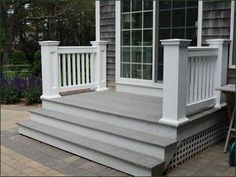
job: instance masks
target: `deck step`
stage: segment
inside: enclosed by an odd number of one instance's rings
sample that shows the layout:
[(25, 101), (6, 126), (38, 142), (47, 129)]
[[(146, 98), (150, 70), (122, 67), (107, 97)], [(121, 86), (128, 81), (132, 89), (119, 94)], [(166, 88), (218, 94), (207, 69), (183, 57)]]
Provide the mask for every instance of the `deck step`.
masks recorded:
[(19, 123), (19, 133), (60, 148), (70, 152), (92, 160), (105, 165), (122, 171), (135, 176), (144, 176), (159, 175), (163, 172), (165, 163), (163, 160), (146, 155), (139, 153), (123, 148), (119, 147), (109, 144), (87, 137), (76, 134), (63, 130), (37, 122), (31, 120), (27, 120)]
[(36, 109), (29, 111), (33, 114), (37, 114), (40, 115), (44, 117), (47, 117), (65, 122), (95, 130), (100, 131), (118, 136), (131, 139), (133, 140), (142, 142), (163, 147), (167, 147), (176, 144), (176, 140), (160, 136), (156, 136), (151, 134), (141, 132), (129, 129), (98, 121), (92, 120), (78, 116), (74, 116), (69, 114), (61, 113), (49, 110), (43, 109)]

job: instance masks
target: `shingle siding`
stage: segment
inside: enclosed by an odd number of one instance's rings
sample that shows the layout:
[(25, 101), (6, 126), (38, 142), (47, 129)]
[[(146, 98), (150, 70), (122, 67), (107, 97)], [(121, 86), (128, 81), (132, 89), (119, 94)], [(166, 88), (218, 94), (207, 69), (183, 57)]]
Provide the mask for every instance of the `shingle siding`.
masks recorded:
[[(231, 14), (231, 1), (205, 1), (203, 4), (203, 25), (202, 23), (203, 29), (202, 28), (203, 45), (207, 44), (206, 43), (206, 39), (215, 39), (217, 38), (230, 39), (230, 34)], [(228, 83), (235, 83), (235, 69), (229, 69), (228, 72)]]
[(202, 30), (203, 44), (206, 44), (206, 39), (210, 39), (219, 38), (229, 39), (230, 37), (230, 28), (231, 8), (231, 2), (229, 1), (205, 1), (203, 4), (203, 26)]
[(101, 11), (100, 18), (100, 30), (101, 40), (104, 40), (109, 42), (107, 48), (107, 86), (111, 88), (111, 87), (115, 87), (115, 0), (101, 0), (100, 5), (100, 13)]

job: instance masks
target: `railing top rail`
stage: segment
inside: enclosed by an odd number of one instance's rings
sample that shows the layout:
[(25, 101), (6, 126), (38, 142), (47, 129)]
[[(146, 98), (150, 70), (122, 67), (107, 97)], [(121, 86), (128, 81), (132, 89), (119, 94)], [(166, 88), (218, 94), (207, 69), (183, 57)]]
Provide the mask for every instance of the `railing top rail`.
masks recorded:
[(218, 48), (216, 47), (198, 47), (190, 46), (192, 47), (188, 47), (188, 51), (207, 51), (218, 50)]
[(206, 56), (204, 57), (211, 56), (217, 56), (218, 54), (218, 48), (216, 47), (188, 47), (188, 57), (202, 57)]
[(93, 46), (61, 46), (59, 47), (58, 48), (58, 53), (61, 54), (77, 53), (96, 53), (96, 50), (97, 48)]

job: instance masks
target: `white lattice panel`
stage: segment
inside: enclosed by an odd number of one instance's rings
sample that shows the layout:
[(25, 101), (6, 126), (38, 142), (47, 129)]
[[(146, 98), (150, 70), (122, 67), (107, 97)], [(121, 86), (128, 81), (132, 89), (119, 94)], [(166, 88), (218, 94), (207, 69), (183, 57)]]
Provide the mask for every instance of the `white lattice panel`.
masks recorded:
[(167, 171), (169, 171), (174, 168), (181, 164), (187, 160), (191, 158), (197, 154), (205, 150), (213, 145), (218, 142), (225, 138), (226, 127), (224, 123), (223, 125), (222, 123), (209, 128), (202, 132), (183, 140), (178, 147), (178, 149), (176, 153), (174, 154), (173, 158), (170, 162), (167, 168)]

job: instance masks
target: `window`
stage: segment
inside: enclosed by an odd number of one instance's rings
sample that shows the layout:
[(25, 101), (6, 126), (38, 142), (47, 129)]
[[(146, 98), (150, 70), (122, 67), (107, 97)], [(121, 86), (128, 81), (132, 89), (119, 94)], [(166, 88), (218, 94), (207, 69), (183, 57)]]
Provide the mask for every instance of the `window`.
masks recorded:
[(160, 0), (158, 5), (157, 3), (157, 8), (159, 11), (159, 17), (158, 21), (159, 23), (158, 28), (157, 30), (159, 34), (158, 45), (158, 51), (156, 68), (157, 72), (156, 81), (162, 81), (163, 79), (163, 47), (160, 42), (161, 39), (180, 38), (192, 39), (191, 45), (193, 46), (197, 44), (197, 30), (198, 8), (198, 1), (192, 1), (186, 0), (178, 1), (174, 0), (168, 1), (164, 0)]
[(121, 77), (126, 78), (130, 78), (148, 80), (152, 80), (153, 56), (152, 58), (153, 48), (153, 0), (123, 0), (121, 3)]

